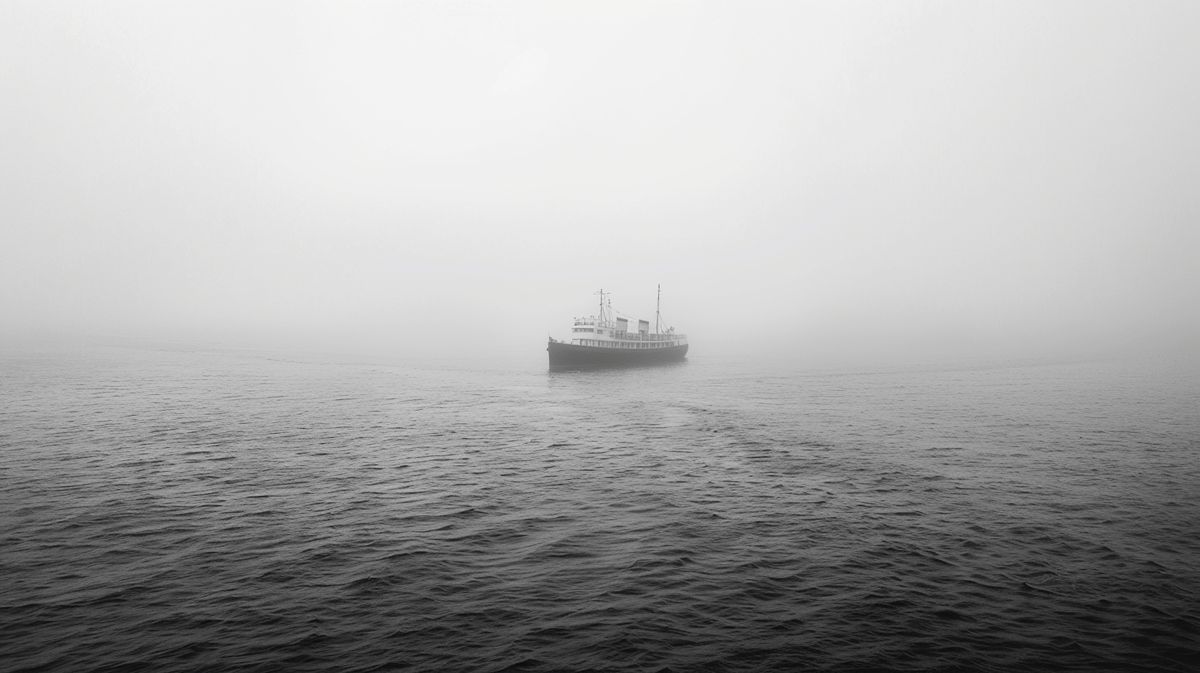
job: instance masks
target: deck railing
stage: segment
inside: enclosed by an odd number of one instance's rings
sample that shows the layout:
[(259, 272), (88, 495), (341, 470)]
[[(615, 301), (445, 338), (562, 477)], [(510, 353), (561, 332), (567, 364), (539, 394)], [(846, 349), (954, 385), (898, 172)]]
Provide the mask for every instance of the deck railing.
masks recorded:
[[(665, 333), (649, 333), (645, 334), (634, 332), (616, 332), (609, 337), (612, 340), (638, 342), (673, 341), (686, 339), (686, 335), (671, 332)], [(575, 334), (594, 334), (594, 331), (573, 332)]]
[(584, 346), (612, 348), (635, 349), (634, 346), (644, 345), (649, 349), (673, 347), (682, 345), (686, 343), (686, 339), (665, 340), (651, 341), (604, 339), (587, 339), (577, 338), (571, 341), (577, 344)]

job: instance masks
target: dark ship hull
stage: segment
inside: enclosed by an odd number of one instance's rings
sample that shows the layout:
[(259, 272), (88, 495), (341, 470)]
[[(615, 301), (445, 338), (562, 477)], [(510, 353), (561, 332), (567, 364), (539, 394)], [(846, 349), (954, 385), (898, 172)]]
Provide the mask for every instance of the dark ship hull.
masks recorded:
[(549, 365), (552, 370), (571, 369), (627, 367), (665, 364), (684, 360), (688, 350), (687, 343), (667, 347), (642, 349), (587, 346), (551, 340), (548, 344)]

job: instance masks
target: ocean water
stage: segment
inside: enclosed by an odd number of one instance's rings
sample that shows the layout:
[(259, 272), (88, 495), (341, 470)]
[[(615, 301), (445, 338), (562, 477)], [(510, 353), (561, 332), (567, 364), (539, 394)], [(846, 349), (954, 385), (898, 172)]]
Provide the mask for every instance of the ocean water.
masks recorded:
[(540, 358), (505, 366), (362, 362), (258, 354), (112, 349), (0, 353), (0, 667), (8, 671), (1014, 671), (1200, 671), (1200, 378), (1194, 368), (1117, 362), (831, 371), (756, 366), (695, 356), (681, 365), (641, 370), (549, 373)]

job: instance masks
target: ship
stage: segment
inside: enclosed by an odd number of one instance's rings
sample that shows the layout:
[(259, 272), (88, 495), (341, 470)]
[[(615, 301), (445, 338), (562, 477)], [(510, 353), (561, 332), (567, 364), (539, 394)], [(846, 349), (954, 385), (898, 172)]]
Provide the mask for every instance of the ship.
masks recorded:
[(636, 330), (630, 330), (630, 320), (619, 316), (611, 309), (611, 296), (600, 289), (599, 315), (574, 319), (569, 340), (559, 340), (549, 336), (547, 348), (550, 370), (623, 367), (665, 364), (684, 360), (688, 351), (687, 335), (677, 333), (673, 327), (662, 330), (661, 325), (661, 286), (658, 286), (654, 332), (649, 331), (649, 320), (636, 320)]

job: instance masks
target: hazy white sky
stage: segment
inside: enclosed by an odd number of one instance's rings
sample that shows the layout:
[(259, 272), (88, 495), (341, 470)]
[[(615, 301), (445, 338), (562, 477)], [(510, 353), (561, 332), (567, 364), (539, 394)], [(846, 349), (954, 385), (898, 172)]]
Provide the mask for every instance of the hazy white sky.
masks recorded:
[(664, 285), (664, 317), (691, 336), (695, 353), (729, 351), (745, 335), (764, 347), (856, 354), (1032, 353), (1200, 340), (1200, 3), (1192, 2), (465, 2), (8, 2), (0, 3), (0, 334), (91, 333), (183, 339), (366, 343), (431, 355), (474, 340), (484, 348), (542, 350), (546, 335), (567, 336), (570, 317), (591, 311), (598, 287), (615, 292), (614, 306), (633, 317), (653, 317), (655, 284)]

